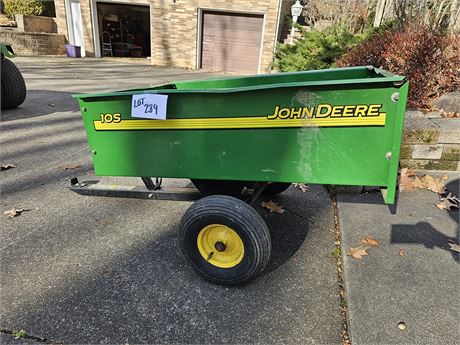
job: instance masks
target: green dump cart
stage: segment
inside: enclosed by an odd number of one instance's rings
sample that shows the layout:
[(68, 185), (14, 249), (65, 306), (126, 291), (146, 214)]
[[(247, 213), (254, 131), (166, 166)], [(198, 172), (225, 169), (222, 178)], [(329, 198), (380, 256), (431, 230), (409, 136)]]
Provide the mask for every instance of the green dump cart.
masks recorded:
[[(80, 194), (154, 199), (197, 200), (186, 212), (179, 227), (179, 238), (183, 252), (197, 271), (206, 278), (217, 283), (234, 284), (246, 282), (261, 272), (269, 260), (271, 248), (270, 234), (264, 221), (251, 205), (261, 194), (272, 195), (282, 192), (292, 183), (380, 186), (386, 203), (394, 203), (399, 155), (408, 87), (406, 79), (377, 68), (369, 66), (325, 70), (179, 82), (148, 88), (111, 93), (76, 95), (83, 117), (96, 175), (105, 176), (141, 176), (146, 187), (105, 186), (95, 182), (80, 182), (73, 178), (70, 188)], [(196, 188), (162, 188), (160, 178), (190, 178)]]

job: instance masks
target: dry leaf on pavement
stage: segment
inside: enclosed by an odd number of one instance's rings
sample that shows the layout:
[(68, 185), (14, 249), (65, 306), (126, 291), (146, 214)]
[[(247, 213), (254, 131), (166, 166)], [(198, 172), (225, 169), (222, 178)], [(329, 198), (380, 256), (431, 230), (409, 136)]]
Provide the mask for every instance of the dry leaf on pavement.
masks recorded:
[(65, 170), (74, 169), (82, 166), (80, 165), (82, 164), (66, 163), (64, 164), (59, 167), (61, 170)]
[(415, 172), (406, 168), (404, 168), (400, 170), (399, 190), (400, 192), (405, 191), (411, 192), (415, 189), (412, 183), (412, 179), (409, 177), (415, 176)]
[(460, 112), (448, 112), (442, 111), (441, 116), (445, 118), (456, 118), (460, 117)]
[(361, 239), (361, 243), (363, 243), (363, 244), (375, 247), (378, 247), (379, 245), (379, 241), (372, 238), (373, 237), (367, 236)]
[(400, 256), (405, 256), (405, 251), (404, 250), (400, 250), (399, 253)]
[(438, 179), (430, 175), (424, 175), (426, 176), (422, 177), (421, 181), (425, 186), (425, 188), (435, 193), (441, 194), (445, 192), (446, 189), (444, 180), (445, 181), (447, 179), (447, 175), (443, 176), (442, 178)]
[(404, 169), (401, 169), (401, 173), (409, 177), (413, 177), (416, 176), (416, 172), (414, 170), (406, 168), (402, 168)]
[(435, 205), (440, 209), (452, 210), (451, 209), (452, 207), (459, 208), (460, 200), (458, 197), (454, 196), (450, 193), (445, 198), (441, 198), (441, 202)]
[(363, 256), (368, 256), (368, 253), (365, 251), (369, 248), (357, 247), (350, 247), (350, 251), (348, 255), (353, 257), (357, 259), (362, 259)]
[(13, 168), (15, 168), (15, 164), (4, 164), (6, 165), (1, 165), (1, 171), (6, 170)]
[(459, 252), (460, 254), (460, 245), (455, 243), (455, 242), (449, 239), (448, 242), (449, 245), (451, 250), (457, 252)]
[(18, 209), (15, 208), (8, 210), (3, 213), (6, 216), (10, 218), (13, 218), (17, 216), (21, 215), (21, 213), (25, 210), (23, 209)]
[(308, 186), (303, 183), (294, 183), (293, 186), (300, 189), (304, 194), (309, 188)]
[(277, 204), (272, 201), (264, 202), (264, 200), (261, 204), (262, 207), (267, 208), (270, 212), (271, 213), (275, 212), (281, 214), (283, 214), (285, 210), (284, 211), (283, 206)]
[(426, 187), (420, 179), (416, 176), (415, 176), (414, 180), (412, 182), (413, 187), (420, 189), (425, 189)]

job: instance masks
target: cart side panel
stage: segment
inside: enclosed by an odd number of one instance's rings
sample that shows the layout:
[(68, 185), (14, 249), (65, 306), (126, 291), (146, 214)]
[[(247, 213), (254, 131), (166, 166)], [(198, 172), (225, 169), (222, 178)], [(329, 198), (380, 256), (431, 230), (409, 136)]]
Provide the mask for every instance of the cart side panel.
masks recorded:
[[(205, 119), (205, 124), (193, 129), (152, 129), (148, 127), (129, 128), (124, 124), (133, 122), (130, 112), (131, 100), (129, 95), (115, 95), (99, 98), (79, 98), (97, 175), (122, 176), (150, 176), (283, 182), (389, 186), (391, 161), (385, 155), (396, 148), (388, 133), (395, 132), (395, 120), (403, 121), (390, 96), (400, 88), (390, 83), (377, 83), (363, 85), (331, 86), (295, 88), (282, 88), (226, 93), (170, 93), (168, 103), (168, 120), (186, 119)], [(385, 125), (366, 125), (342, 126), (339, 118), (333, 125), (319, 126), (306, 120), (300, 128), (239, 128), (238, 119), (273, 116), (276, 107), (287, 108), (317, 107), (325, 104), (341, 106), (379, 104), (381, 112), (386, 113)], [(224, 129), (212, 129), (212, 119), (237, 118), (233, 127)], [(121, 121), (117, 123), (100, 124), (103, 114), (120, 114)], [(138, 124), (157, 120), (141, 120)], [(97, 122), (99, 130), (94, 129)]]

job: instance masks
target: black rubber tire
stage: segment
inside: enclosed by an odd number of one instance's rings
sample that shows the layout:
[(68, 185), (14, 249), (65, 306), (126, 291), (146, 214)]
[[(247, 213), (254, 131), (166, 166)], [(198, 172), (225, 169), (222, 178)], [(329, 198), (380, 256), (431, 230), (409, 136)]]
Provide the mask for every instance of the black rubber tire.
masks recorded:
[(26, 87), (25, 82), (21, 73), (14, 63), (8, 59), (3, 59), (1, 63), (1, 109), (8, 109), (15, 108), (22, 104), (26, 97)]
[[(220, 195), (227, 195), (242, 199), (245, 196), (241, 193), (245, 187), (249, 189), (253, 189), (256, 182), (246, 181), (218, 180), (191, 179), (191, 181), (200, 192), (203, 196)], [(267, 185), (262, 192), (262, 195), (270, 197), (274, 196), (283, 192), (289, 188), (291, 184), (289, 183), (274, 182)]]
[(289, 183), (275, 182), (267, 185), (262, 192), (262, 195), (271, 197), (281, 193), (285, 191), (289, 188), (291, 184)]
[[(265, 222), (255, 209), (238, 199), (230, 196), (217, 195), (203, 198), (194, 203), (186, 212), (182, 218), (179, 228), (179, 240), (182, 251), (193, 267), (202, 277), (214, 283), (228, 285), (242, 284), (258, 276), (265, 269), (271, 254), (271, 240), (270, 233)], [(202, 229), (211, 224), (220, 224), (228, 226), (240, 236), (244, 246), (244, 256), (241, 262), (231, 268), (221, 268), (213, 265), (203, 258), (198, 249), (197, 242), (198, 234)]]
[(219, 180), (194, 179), (190, 180), (200, 192), (203, 196), (222, 195), (232, 196), (238, 198), (243, 198), (242, 191), (245, 186), (253, 185), (253, 183), (246, 181)]

